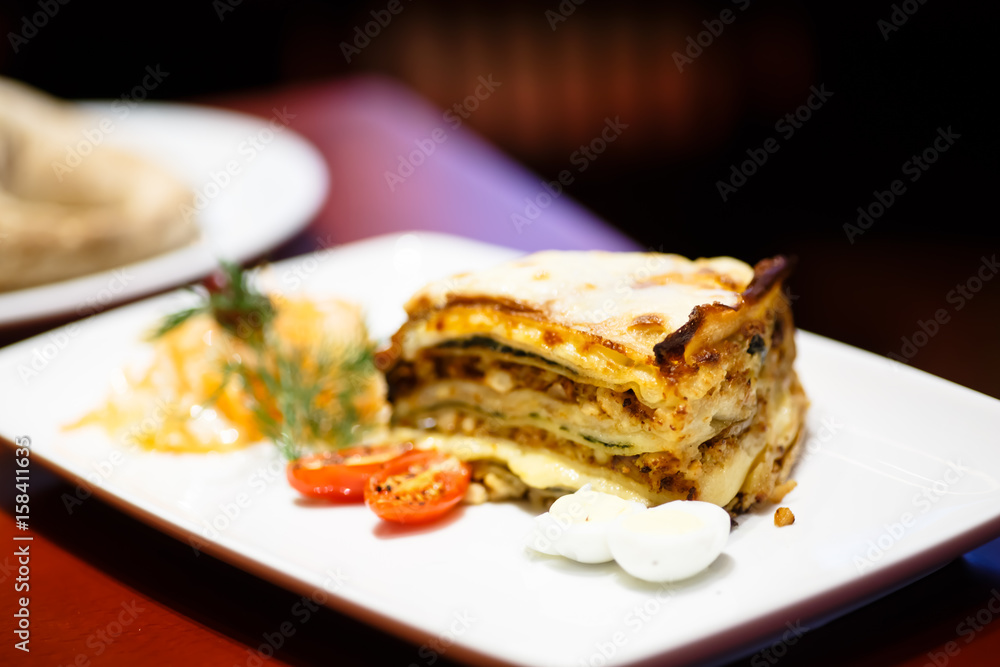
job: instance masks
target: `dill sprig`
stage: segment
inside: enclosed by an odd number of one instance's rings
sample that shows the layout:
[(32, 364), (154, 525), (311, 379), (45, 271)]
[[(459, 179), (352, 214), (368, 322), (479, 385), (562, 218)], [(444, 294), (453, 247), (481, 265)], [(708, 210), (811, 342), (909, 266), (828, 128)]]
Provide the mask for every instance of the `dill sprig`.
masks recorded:
[(226, 371), (239, 378), (248, 397), (258, 427), (263, 435), (274, 442), (286, 458), (295, 459), (307, 451), (326, 445), (346, 446), (356, 441), (363, 430), (362, 419), (356, 404), (357, 395), (368, 389), (375, 370), (373, 349), (366, 345), (356, 345), (342, 351), (332, 344), (320, 344), (315, 350), (283, 349), (275, 340), (266, 353), (254, 361), (247, 359), (228, 363)]
[(152, 337), (161, 337), (200, 313), (208, 313), (228, 332), (246, 343), (246, 351), (223, 365), (223, 381), (209, 403), (215, 402), (233, 378), (240, 382), (247, 405), (261, 434), (274, 442), (286, 459), (295, 459), (312, 449), (348, 446), (356, 441), (365, 429), (356, 402), (359, 395), (370, 390), (376, 372), (373, 347), (366, 339), (361, 343), (345, 346), (322, 340), (307, 349), (283, 345), (271, 327), (276, 311), (269, 298), (256, 290), (238, 264), (224, 264), (222, 270), (201, 284), (202, 304), (166, 316)]
[(251, 284), (246, 273), (237, 263), (221, 262), (219, 270), (210, 275), (198, 287), (188, 288), (202, 296), (202, 303), (194, 307), (182, 310), (165, 317), (161, 324), (152, 335), (153, 339), (159, 338), (181, 325), (195, 315), (209, 313), (228, 332), (249, 342), (257, 338), (274, 317), (275, 311), (270, 299), (256, 290)]
[(196, 315), (207, 311), (206, 307), (201, 305), (172, 313), (164, 317), (157, 329), (153, 331), (149, 338), (154, 340), (162, 337), (171, 331), (177, 328)]

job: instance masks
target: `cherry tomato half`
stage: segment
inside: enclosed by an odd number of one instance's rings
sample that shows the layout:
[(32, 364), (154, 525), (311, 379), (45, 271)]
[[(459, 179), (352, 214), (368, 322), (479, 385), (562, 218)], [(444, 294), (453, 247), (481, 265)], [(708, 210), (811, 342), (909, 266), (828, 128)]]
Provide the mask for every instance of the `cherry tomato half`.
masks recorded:
[(384, 520), (403, 524), (425, 523), (441, 517), (453, 508), (462, 500), (469, 485), (471, 472), (471, 467), (454, 456), (432, 451), (421, 451), (415, 450), (383, 465), (380, 469), (369, 477), (364, 496), (366, 505)]
[(292, 487), (305, 496), (343, 502), (362, 502), (367, 479), (384, 464), (405, 454), (413, 448), (412, 442), (393, 442), (353, 447), (307, 456), (289, 462), (286, 468), (287, 478)]

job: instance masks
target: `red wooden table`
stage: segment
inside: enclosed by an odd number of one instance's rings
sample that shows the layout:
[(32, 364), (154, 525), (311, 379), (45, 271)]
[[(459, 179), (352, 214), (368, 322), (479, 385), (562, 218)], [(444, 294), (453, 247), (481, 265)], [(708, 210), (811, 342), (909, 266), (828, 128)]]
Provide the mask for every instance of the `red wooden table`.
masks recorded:
[[(4, 600), (0, 664), (49, 665), (415, 665), (450, 665), (448, 650), (435, 655), (326, 608), (314, 609), (303, 619), (300, 597), (190, 548), (92, 497), (81, 504), (65, 503), (76, 489), (35, 462), (30, 469), (31, 529), (22, 532), (15, 527), (14, 453), (5, 447), (0, 456), (0, 540), (11, 546), (0, 553), (0, 599)], [(263, 93), (215, 102), (266, 117), (277, 108), (295, 115), (289, 125), (313, 141), (325, 155), (331, 170), (331, 196), (312, 225), (270, 256), (278, 258), (379, 233), (409, 229), (438, 229), (529, 250), (550, 247), (627, 249), (634, 244), (562, 196), (531, 225), (518, 231), (509, 214), (523, 208), (525, 192), (533, 196), (543, 185), (479, 140), (463, 132), (449, 132), (437, 158), (391, 191), (383, 173), (396, 167), (397, 157), (442, 125), (441, 115), (404, 91), (376, 80)], [(1000, 541), (991, 542), (922, 579), (821, 627), (822, 619), (787, 619), (806, 633), (732, 663), (757, 665), (972, 665), (1000, 663), (1000, 623), (993, 622), (1000, 611)], [(18, 619), (13, 616), (20, 595), (30, 593), (28, 654), (15, 648)], [(58, 324), (51, 322), (0, 332), (0, 346)], [(473, 175), (461, 169), (470, 156), (482, 167)], [(14, 550), (27, 546), (25, 571)], [(17, 592), (26, 583), (31, 593)]]

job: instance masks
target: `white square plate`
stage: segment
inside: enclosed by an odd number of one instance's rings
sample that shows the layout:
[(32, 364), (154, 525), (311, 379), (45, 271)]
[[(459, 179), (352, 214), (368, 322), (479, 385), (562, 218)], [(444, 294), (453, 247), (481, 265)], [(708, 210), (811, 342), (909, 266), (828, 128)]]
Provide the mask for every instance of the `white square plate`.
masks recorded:
[[(795, 621), (816, 625), (887, 592), (1000, 534), (999, 401), (885, 359), (811, 334), (799, 332), (797, 367), (810, 399), (809, 438), (793, 476), (800, 484), (784, 501), (797, 516), (794, 526), (776, 529), (769, 508), (743, 517), (719, 560), (695, 579), (672, 585), (650, 585), (628, 577), (614, 564), (591, 566), (530, 554), (521, 543), (533, 515), (517, 503), (467, 507), (445, 525), (412, 531), (384, 525), (363, 506), (329, 506), (304, 503), (286, 483), (277, 450), (267, 445), (221, 455), (172, 455), (130, 450), (94, 427), (68, 432), (60, 429), (101, 403), (119, 369), (149, 354), (141, 335), (163, 315), (188, 302), (188, 293), (172, 293), (115, 310), (0, 350), (0, 435), (32, 437), (33, 454), (72, 479), (88, 481), (99, 495), (125, 511), (246, 570), (419, 643), (449, 647), (449, 658), (527, 665), (619, 665), (655, 658), (681, 662), (720, 659), (748, 649)], [(423, 233), (380, 237), (272, 265), (263, 282), (278, 289), (342, 295), (364, 303), (374, 336), (387, 337), (403, 320), (402, 302), (424, 281), (461, 270), (484, 266), (514, 256), (516, 252), (454, 237)]]

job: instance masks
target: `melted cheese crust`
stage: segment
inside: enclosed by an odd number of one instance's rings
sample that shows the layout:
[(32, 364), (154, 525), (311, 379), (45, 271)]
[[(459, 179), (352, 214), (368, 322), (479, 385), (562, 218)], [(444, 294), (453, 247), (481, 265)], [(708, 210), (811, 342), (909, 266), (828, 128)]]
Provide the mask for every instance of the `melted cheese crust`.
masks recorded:
[(457, 297), (484, 298), (512, 303), (543, 313), (548, 321), (573, 329), (593, 332), (609, 340), (634, 348), (643, 348), (644, 339), (628, 329), (638, 317), (654, 316), (663, 334), (672, 332), (686, 323), (693, 307), (714, 302), (736, 307), (740, 294), (754, 277), (753, 268), (738, 260), (726, 257), (692, 260), (675, 255), (656, 253), (634, 253), (545, 251), (474, 273), (463, 274), (429, 284), (414, 296), (407, 307), (411, 315), (427, 308), (441, 308)]
[[(409, 317), (397, 341), (403, 357), (411, 360), (419, 350), (462, 337), (486, 336), (523, 351), (534, 351), (582, 376), (622, 390), (632, 389), (650, 406), (671, 402), (671, 392), (664, 391), (662, 374), (656, 360), (654, 346), (687, 323), (695, 307), (717, 304), (735, 310), (742, 304), (742, 293), (754, 278), (754, 269), (730, 257), (690, 260), (674, 255), (649, 253), (567, 252), (547, 251), (488, 269), (431, 283), (415, 294), (406, 307)], [(716, 338), (725, 338), (731, 331), (723, 330)]]

